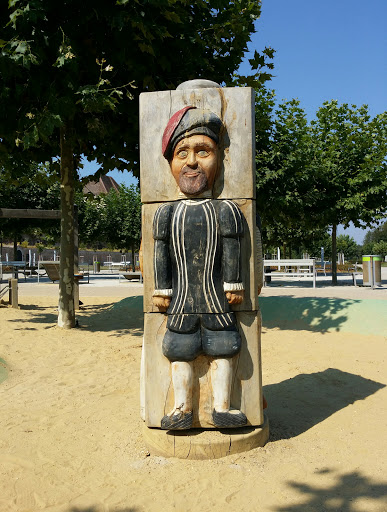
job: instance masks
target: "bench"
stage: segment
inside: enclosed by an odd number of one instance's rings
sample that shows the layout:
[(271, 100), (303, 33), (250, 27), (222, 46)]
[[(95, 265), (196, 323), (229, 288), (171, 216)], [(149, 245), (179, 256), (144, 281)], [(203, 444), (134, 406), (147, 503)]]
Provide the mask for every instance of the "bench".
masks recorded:
[[(363, 276), (362, 267), (356, 263), (355, 263), (353, 267), (348, 268), (348, 271), (352, 278), (354, 286), (357, 286), (356, 276)], [(361, 271), (358, 270), (358, 266), (361, 270)]]
[[(40, 278), (40, 274), (39, 270), (43, 267), (47, 275), (52, 282), (59, 281), (60, 277), (60, 262), (48, 261), (39, 261), (38, 266), (38, 283)], [(74, 278), (78, 281), (82, 279), (86, 276), (88, 277), (88, 284), (89, 282), (89, 272), (79, 272), (78, 274), (74, 274)], [(89, 264), (84, 264), (87, 265)]]
[[(316, 288), (316, 277), (315, 258), (312, 259), (286, 259), (264, 260), (263, 265), (264, 269), (264, 277), (268, 276), (273, 277), (284, 277), (288, 278), (299, 277), (313, 277), (313, 288)], [(267, 272), (265, 269), (271, 267), (277, 267), (279, 271)], [(266, 285), (266, 281), (264, 278), (264, 285)]]
[(52, 282), (59, 281), (60, 277), (59, 273), (60, 263), (58, 262), (41, 262), (43, 261), (39, 262), (39, 267), (42, 266), (46, 272), (47, 275)]
[(139, 280), (139, 281), (141, 284), (143, 279), (142, 277), (142, 273), (138, 271), (134, 272), (119, 271), (119, 282), (121, 282), (121, 277), (123, 277), (128, 280), (130, 281), (135, 280)]

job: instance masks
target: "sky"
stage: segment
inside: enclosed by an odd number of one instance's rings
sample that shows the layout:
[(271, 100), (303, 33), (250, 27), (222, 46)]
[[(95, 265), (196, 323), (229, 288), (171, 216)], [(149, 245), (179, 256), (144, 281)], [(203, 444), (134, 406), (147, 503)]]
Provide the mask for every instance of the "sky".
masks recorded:
[[(262, 0), (262, 14), (256, 25), (257, 32), (252, 36), (249, 51), (240, 69), (241, 75), (249, 72), (248, 58), (256, 51), (261, 52), (266, 45), (275, 49), (273, 78), (267, 86), (275, 90), (278, 100), (298, 98), (301, 106), (307, 114), (309, 120), (314, 119), (315, 113), (324, 101), (335, 99), (340, 102), (358, 105), (368, 104), (371, 117), (387, 110), (387, 0), (327, 0), (323, 1), (309, 0)], [(340, 226), (338, 233), (353, 236), (357, 243), (362, 243), (366, 231), (352, 226), (345, 231)], [(130, 174), (116, 171), (109, 173), (119, 183), (129, 184), (136, 181)], [(93, 167), (88, 164), (84, 173), (92, 172)]]

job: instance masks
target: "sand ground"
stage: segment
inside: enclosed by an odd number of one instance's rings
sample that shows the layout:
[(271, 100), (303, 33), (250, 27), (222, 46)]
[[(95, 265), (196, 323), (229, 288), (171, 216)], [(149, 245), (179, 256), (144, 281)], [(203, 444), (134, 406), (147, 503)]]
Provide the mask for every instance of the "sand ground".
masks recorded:
[(270, 440), (266, 447), (212, 461), (197, 461), (170, 459), (149, 455), (141, 437), (141, 421), (139, 417), (139, 369), (143, 329), (142, 310), (142, 287), (134, 283), (81, 285), (81, 295), (84, 305), (78, 316), (80, 328), (67, 331), (56, 328), (57, 285), (26, 282), (19, 286), (19, 310), (0, 305), (0, 512), (46, 512), (223, 511), (273, 511), (280, 512), (332, 511), (355, 512), (387, 512), (387, 346), (387, 282), (379, 290), (352, 287), (345, 283), (334, 289), (322, 283), (314, 290), (306, 283), (278, 283), (262, 291), (263, 328), (262, 343), (264, 393), (269, 403)]

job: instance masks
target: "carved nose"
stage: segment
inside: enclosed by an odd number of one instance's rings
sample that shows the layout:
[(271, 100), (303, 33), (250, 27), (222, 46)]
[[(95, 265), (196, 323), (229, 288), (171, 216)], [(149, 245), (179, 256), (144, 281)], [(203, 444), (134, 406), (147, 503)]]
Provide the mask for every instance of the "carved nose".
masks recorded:
[(192, 168), (194, 168), (197, 166), (197, 162), (195, 152), (191, 151), (193, 152), (189, 152), (188, 158), (187, 161), (187, 165)]

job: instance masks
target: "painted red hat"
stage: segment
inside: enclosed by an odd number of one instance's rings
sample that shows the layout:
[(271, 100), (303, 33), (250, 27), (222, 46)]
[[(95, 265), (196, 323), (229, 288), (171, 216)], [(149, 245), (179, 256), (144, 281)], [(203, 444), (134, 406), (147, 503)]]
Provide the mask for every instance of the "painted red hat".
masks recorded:
[(175, 131), (181, 120), (185, 114), (188, 110), (196, 108), (192, 106), (186, 106), (180, 110), (175, 113), (170, 119), (164, 131), (162, 139), (162, 152), (165, 157), (168, 152), (170, 142)]
[(165, 158), (170, 159), (173, 151), (177, 143), (184, 138), (190, 136), (197, 134), (206, 135), (213, 139), (217, 144), (219, 141), (219, 135), (222, 125), (221, 119), (215, 114), (209, 110), (201, 109), (191, 106), (187, 106), (174, 114), (170, 119), (164, 132), (162, 140), (162, 152)]

